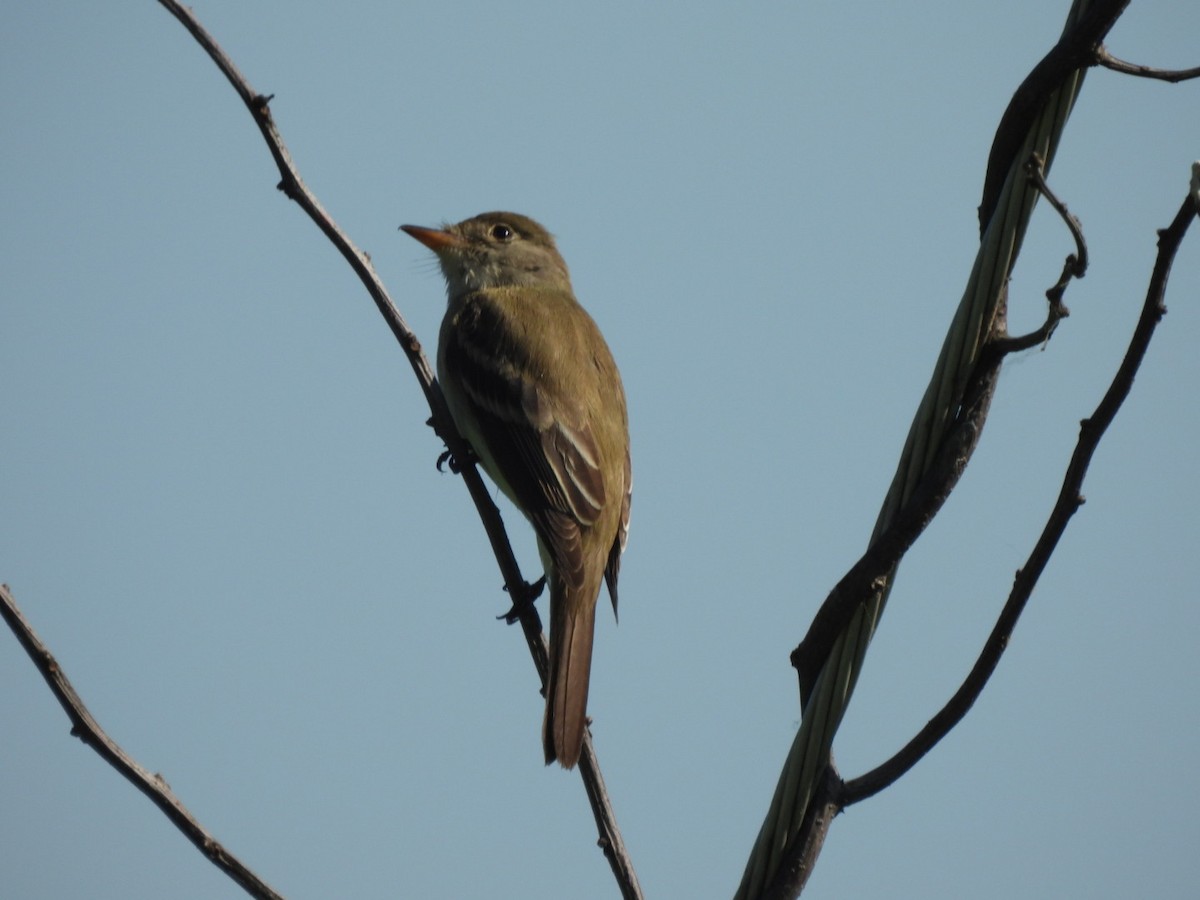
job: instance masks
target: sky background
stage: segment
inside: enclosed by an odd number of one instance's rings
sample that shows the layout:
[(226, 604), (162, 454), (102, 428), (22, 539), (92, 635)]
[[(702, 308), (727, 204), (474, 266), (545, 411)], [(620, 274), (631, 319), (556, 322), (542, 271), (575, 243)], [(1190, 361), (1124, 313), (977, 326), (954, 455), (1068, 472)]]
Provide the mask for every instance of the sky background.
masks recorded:
[[(219, 840), (289, 898), (614, 897), (578, 776), (542, 767), (537, 679), (519, 631), (494, 620), (507, 606), (496, 567), (463, 485), (433, 467), (440, 448), (408, 364), (350, 269), (297, 207), (276, 191), (277, 171), (248, 113), (206, 55), (158, 3), (0, 5), (0, 575), (101, 724), (142, 765), (159, 773)], [(556, 232), (579, 296), (609, 337), (629, 395), (636, 487), (619, 626), (599, 615), (590, 706), (598, 755), (647, 897), (726, 897), (734, 891), (800, 716), (789, 655), (828, 590), (863, 549), (977, 247), (976, 208), (993, 131), (1015, 87), (1060, 33), (1068, 0), (914, 4), (352, 3), (196, 1), (195, 10), (271, 107), (306, 182), (373, 262), (430, 355), (444, 306), (444, 284), (427, 251), (396, 229), (507, 208), (531, 215)], [(1194, 897), (1200, 829), (1200, 608), (1195, 598), (1200, 420), (1200, 235), (1194, 229), (1176, 263), (1165, 319), (1129, 401), (1096, 456), (1077, 514), (986, 693), (962, 724), (901, 782), (836, 819), (806, 897)], [(1078, 431), (1114, 373), (1143, 299), (1159, 229), (1176, 213), (1200, 147), (1199, 84), (1167, 85), (1096, 71), (1088, 76), (1050, 180), (1085, 227), (1093, 262), (1051, 344), (1007, 362), (981, 446), (953, 498), (904, 564), (834, 751), (844, 776), (860, 775), (903, 744), (951, 695), (976, 655), (1051, 506)], [(0, 865), (6, 898), (218, 898), (243, 896), (145, 799), (81, 743), (19, 644), (0, 633)], [(1109, 37), (1116, 55), (1160, 66), (1194, 66), (1200, 4), (1135, 2)], [(1014, 332), (1038, 325), (1071, 239), (1040, 206), (1010, 293)], [(530, 529), (503, 506), (527, 578), (540, 574)]]

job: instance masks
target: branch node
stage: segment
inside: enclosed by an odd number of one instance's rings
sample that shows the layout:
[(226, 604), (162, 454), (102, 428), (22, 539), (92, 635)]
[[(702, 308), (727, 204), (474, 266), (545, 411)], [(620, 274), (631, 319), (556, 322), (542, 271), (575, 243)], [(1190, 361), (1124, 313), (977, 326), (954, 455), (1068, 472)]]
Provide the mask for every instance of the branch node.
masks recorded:
[(1058, 281), (1044, 293), (1048, 301), (1047, 317), (1042, 326), (1026, 335), (998, 337), (990, 343), (990, 351), (1001, 356), (1047, 344), (1061, 320), (1069, 316), (1070, 310), (1063, 302), (1063, 295), (1072, 278), (1084, 278), (1088, 265), (1088, 251), (1080, 222), (1053, 192), (1046, 181), (1044, 161), (1038, 153), (1032, 153), (1026, 163), (1025, 169), (1029, 183), (1047, 200), (1068, 228), (1076, 244), (1076, 252), (1067, 255)]
[(1076, 254), (1067, 255), (1063, 275), (1053, 290), (1061, 287), (1065, 291), (1065, 285), (1070, 277), (1083, 278), (1088, 266), (1088, 252), (1081, 225), (1078, 219), (1070, 213), (1065, 204), (1052, 191), (1045, 179), (1045, 162), (1035, 151), (1030, 157), (1025, 167), (1029, 181), (1056, 211), (1067, 227), (1076, 243)]
[(1016, 572), (1010, 594), (972, 669), (953, 696), (908, 743), (887, 760), (864, 775), (847, 781), (841, 799), (847, 807), (879, 792), (910, 770), (965, 716), (990, 679), (1008, 645), (1021, 614), (1075, 512), (1087, 501), (1081, 490), (1093, 455), (1128, 395), (1160, 319), (1154, 312), (1164, 296), (1171, 265), (1190, 223), (1200, 209), (1190, 192), (1168, 229), (1161, 243), (1139, 319), (1117, 372), (1092, 414), (1080, 422), (1080, 433), (1066, 471), (1058, 498), (1024, 566)]

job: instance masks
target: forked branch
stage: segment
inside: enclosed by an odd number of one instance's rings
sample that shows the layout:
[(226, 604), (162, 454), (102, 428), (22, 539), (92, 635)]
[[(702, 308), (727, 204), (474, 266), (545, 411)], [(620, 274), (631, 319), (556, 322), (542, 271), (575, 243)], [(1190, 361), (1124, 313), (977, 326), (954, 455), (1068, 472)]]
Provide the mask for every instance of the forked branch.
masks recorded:
[[(388, 294), (367, 255), (350, 240), (304, 184), (274, 122), (269, 107), (271, 96), (254, 92), (246, 78), (189, 9), (172, 0), (158, 0), (187, 29), (229, 81), (253, 117), (280, 171), (279, 189), (303, 209), (337, 249), (359, 277), (404, 352), (425, 395), (432, 414), (431, 423), (457, 461), (485, 528), (510, 595), (515, 600), (526, 595), (529, 587), (521, 575), (498, 512), (463, 440), (456, 430), (432, 370), (419, 342)], [(171, 793), (163, 780), (144, 771), (99, 729), (65, 680), (49, 652), (38, 641), (5, 590), (3, 597), (5, 616), (76, 724), (75, 732), (157, 803), (174, 823), (215, 862), (256, 897), (277, 897), (273, 891), (241, 866), (202, 829)], [(641, 890), (617, 825), (600, 772), (589, 733), (585, 731), (583, 755), (579, 769), (597, 824), (600, 845), (625, 898), (641, 898)], [(533, 660), (543, 684), (548, 670), (546, 646), (538, 613), (531, 603), (520, 603), (518, 617)]]
[(1159, 233), (1159, 249), (1137, 325), (1123, 359), (1105, 395), (1089, 418), (1082, 420), (1078, 441), (1068, 466), (1060, 493), (1042, 532), (1024, 566), (1016, 574), (1013, 587), (997, 621), (969, 675), (945, 706), (894, 756), (866, 774), (845, 783), (837, 799), (842, 808), (865, 799), (888, 787), (917, 763), (965, 716), (990, 679), (1007, 647), (1018, 620), (1072, 516), (1084, 502), (1082, 487), (1090, 462), (1106, 430), (1127, 398), (1159, 321), (1166, 313), (1165, 292), (1172, 263), (1190, 224), (1200, 212), (1196, 187), (1188, 194), (1171, 224)]

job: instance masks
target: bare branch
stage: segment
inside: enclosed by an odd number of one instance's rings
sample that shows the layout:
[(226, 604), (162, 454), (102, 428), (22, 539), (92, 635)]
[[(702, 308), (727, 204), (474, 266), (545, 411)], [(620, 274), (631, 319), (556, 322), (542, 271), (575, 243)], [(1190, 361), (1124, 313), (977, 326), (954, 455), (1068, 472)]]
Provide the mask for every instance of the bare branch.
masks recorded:
[[(523, 595), (525, 586), (495, 504), (473, 461), (473, 456), (454, 426), (432, 369), (419, 341), (392, 300), (367, 255), (355, 245), (330, 216), (303, 182), (273, 120), (269, 107), (271, 96), (257, 93), (236, 66), (194, 16), (191, 10), (172, 0), (160, 0), (161, 4), (179, 20), (225, 75), (253, 117), (279, 170), (282, 179), (277, 187), (301, 207), (334, 245), (359, 277), (409, 361), (433, 414), (430, 422), (455, 459), (460, 461), (459, 472), (464, 479), (479, 512), (510, 594), (515, 598)], [(547, 671), (540, 619), (532, 605), (527, 605), (521, 619), (522, 627), (543, 682)]]
[(1049, 297), (1052, 293), (1060, 298), (1071, 278), (1084, 278), (1088, 265), (1088, 252), (1081, 224), (1077, 218), (1069, 212), (1065, 204), (1050, 188), (1045, 178), (1045, 161), (1035, 152), (1026, 163), (1026, 172), (1030, 181), (1047, 200), (1069, 229), (1076, 244), (1077, 253), (1066, 257), (1063, 274), (1058, 283), (1046, 293)]
[(264, 900), (282, 900), (282, 896), (277, 893), (235, 856), (223, 847), (192, 815), (175, 795), (161, 775), (151, 773), (141, 766), (107, 735), (90, 713), (54, 657), (40, 640), (20, 610), (7, 585), (0, 585), (0, 612), (66, 712), (72, 724), (71, 734), (93, 749), (153, 802), (205, 856), (254, 897)]
[(1081, 225), (1078, 219), (1070, 213), (1065, 204), (1053, 193), (1045, 179), (1045, 163), (1035, 152), (1026, 163), (1026, 171), (1030, 181), (1058, 214), (1070, 231), (1076, 243), (1076, 253), (1067, 255), (1058, 282), (1045, 292), (1049, 302), (1046, 321), (1039, 328), (1025, 335), (1000, 337), (991, 343), (990, 350), (1002, 354), (1007, 354), (1024, 350), (1047, 343), (1061, 320), (1069, 315), (1069, 309), (1061, 302), (1067, 286), (1073, 278), (1084, 278), (1088, 264), (1088, 253)]
[(784, 854), (787, 864), (780, 867), (772, 883), (763, 891), (762, 900), (789, 900), (802, 892), (812, 872), (832, 822), (842, 808), (838, 800), (843, 783), (831, 760), (820, 777), (815, 795), (806, 814), (807, 820), (793, 839), (804, 844), (788, 848)]
[(623, 900), (640, 900), (643, 896), (634, 867), (611, 812), (611, 804), (593, 746), (590, 730), (585, 730), (585, 738), (579, 762), (582, 777), (600, 836), (598, 844), (614, 872)]
[(846, 783), (839, 798), (843, 808), (880, 792), (906, 773), (965, 716), (986, 685), (1006, 649), (1017, 622), (1042, 573), (1075, 511), (1083, 504), (1082, 486), (1095, 449), (1128, 395), (1157, 325), (1166, 311), (1164, 297), (1169, 273), (1179, 246), (1200, 208), (1194, 191), (1187, 196), (1169, 227), (1159, 233), (1159, 250), (1139, 320), (1121, 365), (1107, 391), (1092, 415), (1081, 423), (1080, 435), (1055, 506), (1025, 565), (1016, 574), (1012, 591), (973, 668), (950, 700), (905, 747), (884, 763), (860, 777)]
[(791, 662), (798, 672), (803, 706), (827, 653), (828, 645), (846, 626), (862, 602), (881, 588), (881, 580), (891, 571), (924, 530), (955, 487), (970, 458), (981, 432), (1000, 362), (1005, 355), (1046, 343), (1060, 320), (1070, 314), (1061, 299), (1071, 279), (1084, 277), (1089, 258), (1081, 225), (1049, 187), (1044, 176), (1044, 160), (1034, 152), (1025, 165), (1030, 183), (1044, 196), (1067, 225), (1076, 244), (1076, 253), (1067, 256), (1059, 281), (1045, 293), (1050, 303), (1045, 324), (1029, 334), (1015, 337), (997, 334), (987, 342), (958, 412), (958, 419), (911, 498), (834, 588), (818, 610), (803, 640), (791, 654)]
[[(410, 362), (432, 412), (431, 423), (457, 461), (464, 461), (460, 471), (477, 507), (511, 598), (527, 598), (530, 587), (522, 578), (495, 504), (446, 408), (445, 401), (421, 345), (388, 294), (367, 255), (353, 244), (303, 183), (268, 109), (271, 97), (254, 91), (250, 84), (189, 9), (172, 0), (158, 0), (187, 29), (223, 73), (251, 113), (282, 175), (278, 188), (302, 208), (339, 251), (360, 278)], [(159, 779), (145, 772), (102, 734), (80, 703), (78, 733), (106, 759), (156, 801), (178, 827), (211, 858), (256, 896), (276, 897), (250, 873), (240, 874), (222, 860), (232, 859), (188, 814)], [(600, 776), (589, 732), (585, 732), (584, 751), (589, 763), (579, 768), (600, 830), (600, 840), (624, 896), (637, 899), (641, 893)], [(51, 655), (39, 644), (13, 603), (11, 616), (6, 606), (11, 599), (5, 590), (5, 617), (23, 642), (70, 714), (74, 706), (65, 698), (76, 697), (64, 677), (58, 686), (49, 673), (58, 671)], [(517, 603), (517, 614), (532, 657), (544, 685), (548, 670), (547, 650), (538, 613), (531, 603)]]
[[(991, 219), (1005, 179), (1018, 156), (1031, 124), (1041, 112), (1047, 100), (1071, 71), (1097, 63), (1095, 52), (1130, 0), (1094, 0), (1078, 23), (1065, 30), (1058, 43), (1039, 61), (1015, 92), (998, 125), (989, 156), (979, 213), (980, 231), (984, 231)], [(1052, 154), (1046, 157), (1047, 164), (1052, 161)]]
[[(982, 425), (985, 416), (971, 417), (968, 389), (983, 386), (984, 410), (1001, 353), (987, 348), (1005, 331), (1006, 287), (1021, 247), (1038, 192), (1021, 177), (1022, 162), (1035, 150), (1050, 163), (1095, 50), (1127, 5), (1129, 0), (1073, 0), (1061, 39), (1021, 84), (1000, 122), (991, 151), (980, 210), (980, 248), (930, 380), (916, 412), (870, 543), (888, 535), (895, 520), (908, 515), (919, 491), (929, 490), (931, 467), (944, 464), (946, 443), (963, 439), (955, 430), (965, 421)], [(890, 593), (894, 569), (880, 575), (873, 593), (846, 615), (851, 600), (826, 601), (821, 610), (843, 627), (808, 644), (813, 628), (792, 659), (800, 671), (802, 717), (735, 896), (739, 900), (756, 900), (781, 881), (780, 871), (804, 872), (811, 869), (821, 844), (806, 835), (823, 820), (811, 809), (829, 764), (834, 738), (857, 682), (858, 673)]]
[(1096, 64), (1114, 71), (1135, 76), (1160, 80), (1175, 83), (1200, 77), (1200, 67), (1182, 70), (1165, 70), (1128, 62), (1117, 58), (1110, 53), (1105, 46), (1101, 45), (1095, 52)]
[(807, 705), (809, 693), (828, 654), (828, 648), (836, 636), (841, 633), (867, 598), (879, 591), (887, 576), (928, 525), (949, 496), (965, 469), (978, 442), (994, 390), (1002, 355), (984, 354), (966, 392), (966, 399), (960, 408), (958, 421), (950, 431), (908, 502), (834, 587), (815, 615), (803, 640), (791, 653), (790, 660), (799, 675), (802, 708)]

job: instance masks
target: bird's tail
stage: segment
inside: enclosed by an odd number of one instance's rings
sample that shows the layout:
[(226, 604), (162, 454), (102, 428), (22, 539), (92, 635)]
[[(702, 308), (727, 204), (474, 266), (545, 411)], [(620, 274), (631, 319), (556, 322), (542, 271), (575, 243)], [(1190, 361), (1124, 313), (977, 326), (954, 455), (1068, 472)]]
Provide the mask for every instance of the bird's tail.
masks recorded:
[(596, 604), (595, 599), (584, 600), (584, 591), (568, 589), (560, 583), (552, 586), (549, 670), (543, 736), (545, 755), (547, 765), (557, 760), (565, 769), (572, 769), (579, 760), (586, 723), (586, 710), (589, 686)]

